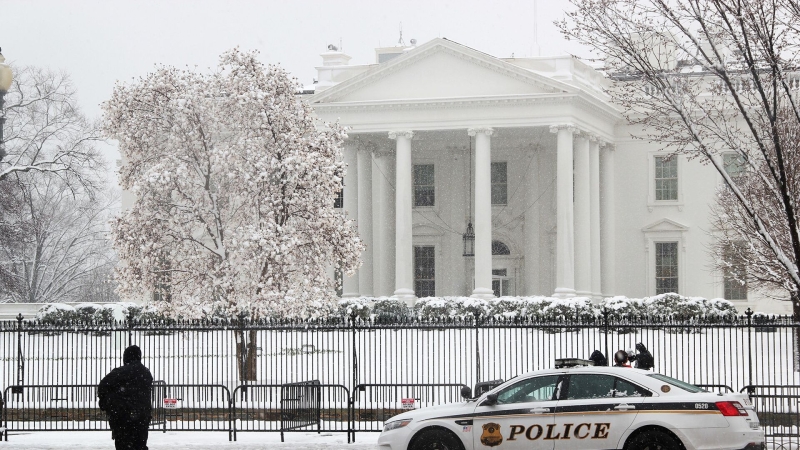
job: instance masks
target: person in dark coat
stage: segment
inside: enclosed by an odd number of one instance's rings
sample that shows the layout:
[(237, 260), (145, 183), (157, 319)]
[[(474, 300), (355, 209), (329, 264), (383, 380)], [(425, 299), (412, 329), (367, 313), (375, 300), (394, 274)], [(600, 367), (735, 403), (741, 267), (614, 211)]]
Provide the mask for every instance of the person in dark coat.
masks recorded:
[(589, 360), (593, 362), (595, 366), (607, 366), (608, 362), (606, 358), (603, 353), (598, 350), (594, 350), (590, 357), (589, 356)]
[(654, 366), (654, 359), (652, 355), (642, 343), (637, 343), (635, 347), (637, 354), (629, 357), (629, 361), (635, 361), (635, 367), (640, 369), (647, 370), (651, 370)]
[(625, 367), (629, 368), (631, 367), (628, 362), (629, 354), (623, 350), (620, 350), (615, 353), (614, 358), (614, 363), (615, 361), (614, 367)]
[(147, 450), (148, 429), (151, 417), (152, 402), (151, 395), (153, 378), (149, 370), (141, 362), (141, 351), (138, 346), (132, 345), (125, 350), (123, 356), (123, 366), (114, 369), (104, 377), (98, 386), (97, 392), (100, 409), (106, 412), (114, 441), (116, 450)]

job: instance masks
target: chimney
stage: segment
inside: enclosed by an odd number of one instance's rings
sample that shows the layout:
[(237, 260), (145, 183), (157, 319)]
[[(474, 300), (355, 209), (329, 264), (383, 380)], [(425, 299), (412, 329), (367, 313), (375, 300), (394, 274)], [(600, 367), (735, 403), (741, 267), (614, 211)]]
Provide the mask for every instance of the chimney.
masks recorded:
[(348, 65), (351, 57), (340, 51), (336, 45), (330, 44), (327, 52), (321, 54), (323, 61), (323, 66), (331, 66)]

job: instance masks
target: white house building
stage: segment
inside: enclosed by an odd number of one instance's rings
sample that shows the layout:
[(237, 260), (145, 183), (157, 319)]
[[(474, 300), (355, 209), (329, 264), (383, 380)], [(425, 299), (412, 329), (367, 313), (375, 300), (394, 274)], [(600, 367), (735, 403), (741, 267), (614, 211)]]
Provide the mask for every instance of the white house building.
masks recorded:
[(376, 49), (376, 64), (350, 65), (350, 57), (332, 47), (324, 54), (313, 93), (305, 96), (323, 121), (339, 121), (350, 128), (344, 154), (348, 167), (342, 201), (347, 214), (357, 221), (359, 232), (367, 246), (359, 273), (344, 279), (343, 296), (395, 296), (406, 299), (428, 296), (470, 295), (483, 298), (501, 295), (539, 295), (604, 297), (615, 295), (642, 297), (664, 292), (732, 300), (741, 311), (748, 307), (770, 313), (791, 313), (789, 303), (761, 297), (712, 270), (709, 249), (713, 241), (708, 212), (721, 178), (713, 169), (682, 157), (668, 158), (659, 146), (630, 138), (638, 131), (627, 124), (602, 90), (608, 81), (600, 72), (570, 56), (517, 58), (497, 58), (445, 39), (435, 39), (420, 46)]

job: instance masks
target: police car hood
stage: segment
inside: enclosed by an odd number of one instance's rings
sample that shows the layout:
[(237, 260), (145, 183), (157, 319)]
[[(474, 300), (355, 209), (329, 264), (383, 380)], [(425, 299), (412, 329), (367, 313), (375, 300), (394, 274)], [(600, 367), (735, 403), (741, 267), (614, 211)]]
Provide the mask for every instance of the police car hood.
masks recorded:
[(476, 402), (471, 401), (469, 402), (464, 402), (427, 407), (420, 409), (408, 411), (392, 417), (392, 418), (386, 421), (387, 423), (398, 420), (407, 419), (413, 419), (414, 421), (447, 415), (472, 412), (476, 406)]

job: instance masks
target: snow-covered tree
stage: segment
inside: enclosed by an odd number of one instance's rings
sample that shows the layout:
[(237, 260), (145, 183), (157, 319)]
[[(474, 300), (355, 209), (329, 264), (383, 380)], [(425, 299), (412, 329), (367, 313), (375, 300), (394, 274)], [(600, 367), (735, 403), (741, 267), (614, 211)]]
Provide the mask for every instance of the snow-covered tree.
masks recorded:
[[(114, 297), (94, 295), (110, 285), (109, 268), (114, 266), (115, 260), (108, 236), (108, 221), (112, 210), (118, 202), (117, 196), (109, 190), (99, 190), (90, 194), (77, 187), (69, 188), (63, 179), (43, 173), (15, 173), (10, 177), (17, 182), (11, 187), (17, 195), (15, 207), (3, 212), (3, 220), (14, 232), (12, 236), (3, 236), (0, 230), (0, 267), (10, 279), (7, 287), (0, 286), (0, 295), (12, 301), (43, 303), (73, 301), (114, 301)], [(86, 180), (91, 175), (81, 174)]]
[(0, 181), (19, 173), (44, 173), (64, 180), (70, 188), (79, 185), (89, 191), (97, 188), (95, 173), (104, 164), (94, 143), (99, 139), (98, 130), (86, 118), (78, 107), (75, 89), (68, 75), (36, 67), (14, 66), (14, 82), (4, 98), (4, 107), (7, 120), (4, 128), (5, 154), (0, 154)]
[(259, 318), (292, 315), (313, 316), (328, 309), (335, 298), (335, 283), (329, 273), (334, 266), (351, 274), (358, 266), (363, 247), (353, 223), (334, 209), (334, 198), (341, 187), (344, 170), (340, 146), (346, 134), (338, 124), (315, 124), (311, 108), (296, 95), (298, 85), (281, 67), (259, 63), (256, 54), (232, 50), (222, 55), (218, 70), (207, 73), (163, 67), (129, 85), (118, 85), (104, 107), (103, 127), (108, 137), (118, 140), (125, 163), (120, 172), (121, 186), (136, 195), (133, 205), (112, 223), (113, 244), (121, 260), (117, 272), (122, 300), (138, 298), (152, 291), (155, 305), (170, 316), (193, 318), (222, 314), (230, 318)]
[[(745, 1), (741, 0), (571, 0), (575, 8), (560, 25), (564, 34), (589, 46), (603, 59), (612, 83), (609, 93), (622, 106), (628, 121), (644, 130), (637, 136), (713, 166), (727, 185), (719, 200), (729, 203), (717, 211), (716, 224), (722, 231), (722, 242), (713, 248), (716, 260), (747, 261), (746, 272), (729, 266), (757, 287), (761, 287), (792, 301), (795, 315), (800, 318), (800, 215), (798, 211), (800, 196), (797, 179), (800, 116), (799, 85), (800, 8), (796, 0)], [(735, 160), (736, 170), (731, 170), (730, 162)]]
[(92, 284), (101, 280), (94, 271), (102, 266), (108, 266), (113, 256), (108, 239), (103, 207), (107, 205), (106, 168), (96, 145), (99, 135), (97, 128), (87, 120), (78, 106), (76, 92), (68, 76), (42, 68), (16, 66), (13, 84), (4, 98), (4, 109), (7, 119), (4, 126), (4, 149), (0, 155), (0, 301), (43, 302), (84, 300), (79, 293), (92, 288)]

